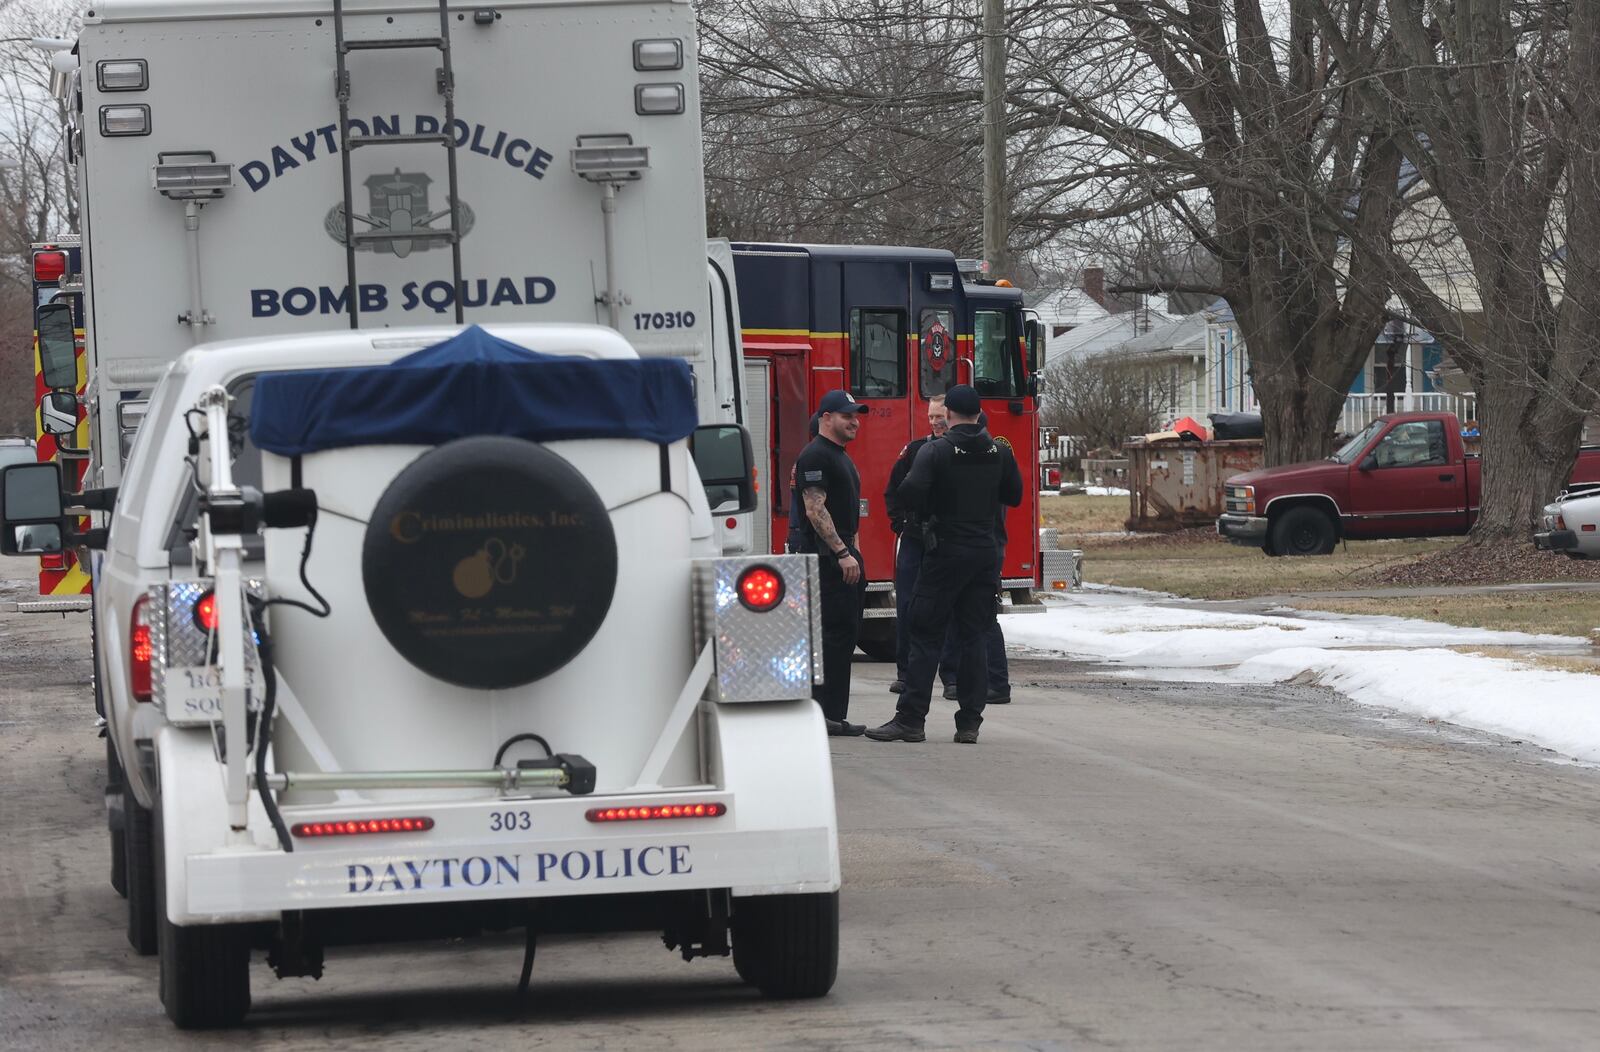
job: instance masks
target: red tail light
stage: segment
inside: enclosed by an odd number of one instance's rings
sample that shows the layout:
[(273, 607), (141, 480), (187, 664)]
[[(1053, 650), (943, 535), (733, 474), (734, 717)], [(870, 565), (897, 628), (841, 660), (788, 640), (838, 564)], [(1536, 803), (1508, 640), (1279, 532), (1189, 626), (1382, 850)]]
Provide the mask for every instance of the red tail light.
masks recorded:
[(56, 553), (40, 556), (40, 569), (50, 571), (63, 571), (67, 569), (65, 553)]
[(213, 591), (206, 591), (194, 605), (193, 610), (193, 615), (196, 625), (208, 632), (215, 632), (217, 623), (217, 615), (215, 595)]
[(727, 805), (717, 802), (700, 802), (695, 803), (588, 809), (585, 817), (592, 822), (601, 822), (720, 817), (726, 813)]
[(775, 608), (782, 600), (785, 590), (783, 578), (769, 567), (758, 565), (746, 569), (739, 577), (737, 587), (740, 603), (753, 612), (766, 612)]
[(55, 251), (41, 251), (33, 255), (34, 276), (35, 282), (50, 282), (59, 281), (65, 273), (67, 265), (67, 258), (65, 252)]
[(148, 596), (140, 596), (133, 606), (130, 619), (129, 674), (130, 691), (137, 702), (150, 702), (152, 693), (152, 680), (151, 671), (152, 649), (149, 619), (147, 614)]
[(323, 822), (298, 823), (291, 828), (293, 836), (309, 838), (335, 836), (419, 832), (431, 830), (435, 824), (431, 817), (423, 816), (351, 819)]

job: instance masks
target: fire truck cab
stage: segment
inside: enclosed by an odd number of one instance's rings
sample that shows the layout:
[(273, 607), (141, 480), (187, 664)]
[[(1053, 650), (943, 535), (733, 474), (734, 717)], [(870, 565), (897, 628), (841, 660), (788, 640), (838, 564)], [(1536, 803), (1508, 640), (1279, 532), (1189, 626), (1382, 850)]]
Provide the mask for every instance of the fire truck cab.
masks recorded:
[[(771, 457), (758, 460), (758, 484), (767, 506), (757, 513), (756, 550), (783, 551), (791, 510), (791, 467), (809, 438), (809, 420), (822, 393), (840, 387), (868, 406), (860, 436), (848, 451), (863, 480), (860, 546), (867, 564), (868, 601), (859, 644), (867, 655), (887, 661), (894, 654), (894, 538), (882, 499), (893, 464), (908, 441), (926, 434), (928, 400), (958, 383), (970, 383), (984, 400), (990, 433), (1012, 449), (1025, 478), (1037, 473), (1037, 438), (1034, 366), (1026, 341), (1021, 291), (980, 279), (948, 251), (892, 247), (734, 243), (743, 342), (748, 423), (756, 448), (768, 448)], [(1008, 512), (1003, 582), (1015, 602), (1029, 603), (1037, 575), (1037, 494), (1030, 489), (1021, 506)]]

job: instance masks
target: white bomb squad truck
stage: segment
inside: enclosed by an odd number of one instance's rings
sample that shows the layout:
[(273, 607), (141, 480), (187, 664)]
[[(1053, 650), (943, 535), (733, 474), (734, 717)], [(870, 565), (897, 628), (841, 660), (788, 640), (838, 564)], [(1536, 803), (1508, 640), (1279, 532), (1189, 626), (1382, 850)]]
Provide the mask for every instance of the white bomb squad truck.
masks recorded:
[[(514, 0), (485, 7), (421, 0), (90, 0), (76, 44), (51, 59), (81, 186), (83, 272), (67, 278), (82, 289), (90, 488), (115, 486), (155, 382), (180, 351), (201, 342), (330, 329), (531, 322), (596, 323), (613, 327), (644, 357), (677, 357), (691, 364), (701, 421), (743, 422), (737, 310), (728, 245), (707, 242), (694, 12), (683, 0)], [(78, 419), (75, 391), (68, 385), (50, 392), (40, 409), (43, 426), (70, 440)], [(725, 551), (749, 551), (750, 515), (718, 517)], [(41, 332), (71, 332), (41, 318)]]
[(840, 871), (830, 762), (822, 718), (809, 693), (821, 670), (815, 556), (721, 556), (706, 491), (725, 491), (739, 509), (755, 506), (748, 433), (736, 424), (697, 425), (691, 379), (684, 361), (643, 358), (609, 327), (509, 325), (260, 337), (192, 348), (164, 372), (133, 446), (107, 537), (82, 537), (56, 463), (14, 465), (0, 472), (0, 552), (39, 555), (87, 541), (105, 546), (94, 596), (111, 736), (126, 768), (125, 826), (131, 929), (150, 924), (165, 1010), (180, 1028), (236, 1025), (249, 1009), (253, 950), (280, 976), (320, 976), (328, 946), (525, 929), (524, 987), (539, 933), (658, 931), (684, 957), (731, 955), (739, 975), (769, 997), (822, 996), (836, 978)]

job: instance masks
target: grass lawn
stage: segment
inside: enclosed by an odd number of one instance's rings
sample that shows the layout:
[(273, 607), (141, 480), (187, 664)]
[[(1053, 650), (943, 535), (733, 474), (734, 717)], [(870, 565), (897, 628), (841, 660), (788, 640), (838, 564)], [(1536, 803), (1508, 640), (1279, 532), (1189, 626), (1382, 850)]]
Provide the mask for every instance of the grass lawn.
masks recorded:
[[(1459, 545), (1456, 538), (1349, 542), (1327, 557), (1272, 558), (1257, 549), (1233, 545), (1203, 530), (1174, 535), (1128, 534), (1122, 528), (1130, 507), (1127, 497), (1040, 497), (1043, 524), (1061, 530), (1060, 545), (1084, 549), (1084, 580), (1094, 583), (1159, 591), (1195, 599), (1238, 599), (1293, 593), (1363, 589), (1373, 587), (1363, 576), (1370, 569)], [(1295, 598), (1295, 607), (1344, 613), (1385, 614), (1498, 630), (1548, 633), (1585, 637), (1600, 624), (1600, 592), (1551, 592), (1414, 598), (1341, 599)]]

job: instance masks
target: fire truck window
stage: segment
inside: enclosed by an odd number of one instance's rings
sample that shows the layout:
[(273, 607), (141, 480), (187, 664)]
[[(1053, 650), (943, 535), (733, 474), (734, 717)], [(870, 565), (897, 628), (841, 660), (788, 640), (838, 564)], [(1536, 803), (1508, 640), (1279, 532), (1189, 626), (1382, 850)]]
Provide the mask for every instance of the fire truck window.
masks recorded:
[(852, 310), (850, 318), (850, 380), (852, 393), (859, 398), (879, 398), (900, 397), (905, 394), (904, 315), (898, 310)]
[(998, 311), (977, 311), (975, 315), (974, 334), (974, 387), (980, 395), (990, 397), (1016, 397), (1019, 393), (1017, 378), (1020, 372), (1015, 361), (1018, 347), (1006, 313)]
[(918, 366), (921, 397), (928, 398), (945, 393), (956, 381), (957, 338), (953, 310), (941, 308), (931, 308), (922, 310), (919, 321)]

